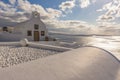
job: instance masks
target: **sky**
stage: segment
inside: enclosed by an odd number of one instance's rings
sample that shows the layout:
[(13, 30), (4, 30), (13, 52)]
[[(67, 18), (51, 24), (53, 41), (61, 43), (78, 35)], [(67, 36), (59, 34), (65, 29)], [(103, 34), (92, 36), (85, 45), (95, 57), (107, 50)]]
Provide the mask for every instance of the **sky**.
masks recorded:
[(101, 31), (108, 34), (112, 33), (113, 31), (117, 33), (114, 34), (119, 34), (120, 26), (120, 0), (0, 0), (0, 26), (4, 26), (11, 25), (30, 19), (30, 14), (31, 16), (32, 11), (36, 11), (36, 10), (40, 13), (41, 17), (41, 18), (48, 28), (52, 31), (66, 32), (67, 31), (69, 33), (82, 33), (80, 34), (89, 33), (101, 33)]

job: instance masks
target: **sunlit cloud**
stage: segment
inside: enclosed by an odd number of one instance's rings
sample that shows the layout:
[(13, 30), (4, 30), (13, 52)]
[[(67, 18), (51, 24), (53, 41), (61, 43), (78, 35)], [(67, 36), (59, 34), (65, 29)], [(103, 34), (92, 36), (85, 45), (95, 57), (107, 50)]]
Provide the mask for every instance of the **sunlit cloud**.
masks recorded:
[(9, 0), (9, 1), (13, 6), (16, 2), (16, 0)]
[[(59, 10), (51, 8), (46, 8), (46, 9), (44, 8), (40, 5), (35, 4), (31, 4), (29, 1), (25, 0), (19, 0), (16, 2), (15, 2), (11, 0), (11, 2), (10, 2), (11, 4), (7, 4), (1, 1), (0, 2), (1, 3), (0, 6), (0, 24), (1, 24), (5, 25), (3, 24), (4, 22), (6, 26), (6, 22), (8, 24), (11, 22), (13, 24), (16, 22), (21, 22), (26, 20), (30, 18), (30, 15), (32, 11), (36, 10), (40, 13), (41, 17), (41, 18), (45, 23), (48, 28), (52, 30), (58, 30), (58, 28), (60, 32), (60, 29), (62, 33), (64, 30), (64, 33), (67, 29), (68, 33), (74, 32), (75, 33), (89, 33), (86, 31), (88, 31), (92, 30), (90, 26), (94, 26), (92, 25), (90, 25), (86, 22), (78, 20), (65, 20), (67, 21), (62, 20), (58, 20), (56, 19), (62, 15), (62, 14), (61, 10)], [(12, 5), (16, 4), (16, 6), (14, 6)], [(71, 8), (73, 7), (69, 7), (67, 8)], [(75, 6), (74, 4), (73, 6)]]
[(96, 0), (79, 0), (80, 4), (81, 9), (82, 8), (86, 8), (91, 5), (91, 4), (96, 2)]
[(76, 34), (92, 34), (96, 32), (97, 34), (99, 32), (98, 29), (99, 31), (98, 27), (95, 26), (86, 22), (78, 20), (53, 20), (55, 21), (52, 20), (50, 21), (44, 21), (51, 32), (52, 31), (62, 32), (66, 33), (64, 32), (71, 34), (69, 33)]
[(72, 13), (72, 9), (79, 6), (81, 8), (86, 8), (92, 4), (96, 2), (96, 0), (71, 0), (63, 2), (59, 5), (59, 7), (63, 12), (68, 13)]
[(103, 12), (103, 14), (102, 15), (98, 17), (98, 21), (113, 21), (118, 18), (120, 18), (120, 0), (113, 0), (113, 1), (108, 3), (104, 5), (103, 6), (102, 8), (97, 10), (99, 12)]
[(2, 24), (3, 26), (5, 21), (6, 25), (10, 23), (11, 21), (11, 23), (20, 22), (27, 20), (30, 18), (30, 15), (32, 11), (36, 11), (36, 10), (40, 13), (41, 17), (41, 19), (51, 19), (55, 18), (60, 17), (60, 15), (63, 13), (59, 10), (58, 10), (50, 8), (44, 9), (46, 8), (44, 8), (40, 5), (36, 4), (32, 4), (27, 0), (9, 0), (10, 4), (9, 3), (5, 3), (2, 1), (0, 1), (0, 20), (3, 22), (0, 22), (1, 27), (2, 26)]
[(73, 1), (68, 1), (62, 2), (59, 6), (60, 9), (66, 13), (72, 13), (72, 10), (75, 6), (75, 0), (71, 0)]
[[(83, 20), (87, 20), (86, 21), (82, 21), (82, 20), (83, 19), (80, 19), (84, 17), (84, 11), (85, 13), (86, 16), (86, 13), (88, 18), (89, 16), (87, 15), (91, 14), (92, 14), (92, 12), (86, 11), (83, 10), (94, 9), (92, 5), (100, 2), (98, 1), (100, 0), (67, 0), (63, 2), (60, 3), (56, 9), (48, 7), (46, 8), (42, 6), (39, 4), (34, 4), (29, 2), (29, 0), (10, 0), (8, 1), (10, 2), (6, 3), (1, 0), (0, 3), (0, 26), (1, 26), (11, 25), (17, 23), (22, 22), (29, 19), (31, 16), (32, 11), (37, 11), (40, 13), (40, 17), (45, 23), (47, 27), (51, 30), (65, 32), (67, 31), (69, 33), (86, 34), (92, 34), (96, 33), (107, 32), (107, 31), (111, 33), (113, 28), (114, 31), (115, 30), (119, 29), (116, 27), (119, 26), (117, 22), (114, 21), (119, 18), (120, 18), (120, 0), (113, 0), (111, 3), (111, 0), (107, 2), (109, 2), (110, 3), (102, 4), (103, 6), (95, 11), (94, 12), (95, 15), (91, 15), (92, 17), (96, 16), (94, 20), (96, 21), (94, 22), (98, 24), (97, 25), (93, 25), (89, 23), (90, 18), (88, 20), (84, 19)], [(80, 17), (78, 21), (78, 19), (74, 19), (74, 16), (76, 16)], [(74, 9), (77, 9), (78, 9), (79, 13), (75, 12), (74, 13)], [(68, 19), (69, 15), (73, 17), (73, 19), (69, 18)], [(65, 19), (61, 19), (63, 18), (63, 15)], [(106, 30), (110, 28), (110, 29), (112, 30)], [(85, 18), (87, 17), (85, 16)], [(113, 27), (111, 28), (109, 27)], [(118, 30), (117, 32), (119, 32)], [(75, 10), (76, 11), (78, 10)]]
[(80, 0), (80, 6), (81, 8), (85, 8), (89, 6), (90, 4), (90, 0)]
[(49, 17), (53, 19), (57, 18), (55, 17), (60, 17), (62, 14), (63, 13), (59, 10), (51, 8), (47, 8), (46, 11), (47, 9), (48, 15)]

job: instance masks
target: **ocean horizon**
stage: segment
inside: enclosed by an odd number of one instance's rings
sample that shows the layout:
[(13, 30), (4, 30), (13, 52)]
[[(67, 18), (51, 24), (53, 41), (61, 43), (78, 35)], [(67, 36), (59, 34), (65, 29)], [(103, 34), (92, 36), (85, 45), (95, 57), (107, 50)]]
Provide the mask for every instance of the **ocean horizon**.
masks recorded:
[(76, 42), (78, 44), (79, 44), (80, 47), (89, 46), (94, 46), (100, 48), (101, 48), (108, 51), (114, 55), (120, 60), (120, 36), (115, 36), (111, 35), (113, 36), (107, 35), (109, 36), (105, 35), (87, 35), (89, 36), (85, 35), (87, 36), (81, 35), (71, 35), (57, 34), (53, 34), (50, 36), (55, 37), (59, 40), (57, 41), (59, 41), (71, 43)]

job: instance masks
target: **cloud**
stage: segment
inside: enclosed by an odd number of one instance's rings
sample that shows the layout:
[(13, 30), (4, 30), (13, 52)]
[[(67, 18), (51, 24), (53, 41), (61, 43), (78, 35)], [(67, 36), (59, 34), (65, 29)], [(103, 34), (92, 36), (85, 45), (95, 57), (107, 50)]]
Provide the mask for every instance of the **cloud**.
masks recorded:
[(59, 6), (59, 7), (61, 10), (67, 12), (65, 13), (70, 13), (68, 12), (72, 13), (72, 8), (76, 7), (75, 6), (75, 0), (71, 0), (73, 1), (68, 1), (62, 2)]
[(41, 16), (41, 18), (45, 23), (47, 26), (49, 30), (54, 31), (66, 32), (67, 30), (67, 33), (82, 34), (87, 34), (91, 33), (92, 34), (94, 32), (98, 33), (100, 29), (99, 29), (93, 25), (90, 24), (86, 22), (77, 20), (59, 20), (58, 18), (62, 16), (63, 15), (62, 11), (66, 11), (65, 12), (68, 10), (69, 11), (73, 9), (76, 5), (75, 1), (77, 0), (73, 0), (67, 1), (62, 3), (60, 7), (62, 9), (60, 10), (59, 10), (51, 8), (44, 8), (40, 5), (36, 4), (32, 4), (27, 0), (16, 0), (16, 2), (15, 2), (11, 0), (10, 5), (9, 3), (5, 3), (1, 1), (0, 2), (0, 26), (3, 26), (15, 24), (15, 23), (24, 21), (30, 18), (31, 15), (30, 15), (32, 11), (36, 11), (35, 10), (39, 12)]
[(63, 13), (59, 10), (51, 8), (46, 8), (47, 12), (48, 12), (48, 16), (52, 18), (53, 19), (57, 18), (55, 17), (60, 17), (62, 14)]
[[(101, 33), (111, 35), (119, 35), (120, 33), (120, 26), (119, 28), (120, 24), (118, 24), (114, 22), (99, 22), (99, 25), (100, 23), (99, 29), (103, 29), (101, 31)], [(101, 25), (102, 23), (102, 27)]]
[(86, 8), (90, 5), (96, 2), (96, 0), (71, 0), (63, 2), (59, 5), (59, 7), (63, 12), (68, 13), (72, 13), (72, 9), (79, 6), (81, 8)]
[(50, 21), (44, 21), (47, 26), (47, 29), (48, 27), (49, 31), (53, 31), (65, 33), (74, 34), (90, 34), (97, 33), (100, 31), (97, 31), (101, 29), (99, 29), (93, 25), (87, 23), (87, 22), (76, 20), (52, 20)]
[(120, 18), (120, 0), (113, 0), (113, 1), (108, 3), (104, 5), (103, 6), (102, 8), (97, 10), (97, 12), (103, 12), (103, 14), (98, 17), (98, 21), (115, 21), (115, 19)]
[(86, 8), (93, 3), (97, 2), (95, 1), (97, 0), (79, 0), (80, 4), (81, 9), (82, 8)]
[(120, 24), (113, 21), (99, 21), (97, 25), (99, 28), (100, 29), (102, 30), (100, 31), (102, 34), (115, 35), (119, 35), (120, 33), (120, 26), (119, 28)]
[(7, 24), (11, 22), (11, 23), (15, 23), (24, 21), (30, 18), (30, 15), (32, 11), (38, 11), (40, 13), (41, 17), (41, 19), (47, 19), (45, 20), (50, 19), (51, 19), (55, 18), (53, 19), (60, 17), (62, 13), (60, 10), (49, 8), (46, 9), (44, 8), (40, 5), (36, 4), (32, 4), (27, 0), (9, 0), (10, 4), (9, 3), (5, 3), (2, 1), (0, 1), (0, 20), (3, 22), (0, 22), (0, 26), (3, 26), (5, 21), (6, 25)]
[(102, 22), (104, 21), (99, 21), (98, 24), (98, 26), (107, 27), (111, 27), (117, 25), (117, 23), (115, 22), (110, 22), (106, 21)]
[(85, 8), (89, 6), (90, 5), (90, 1), (88, 0), (80, 0), (80, 6), (81, 8)]
[(115, 17), (111, 15), (102, 15), (98, 17), (97, 21), (111, 21), (115, 19)]
[(16, 2), (16, 0), (9, 0), (9, 1), (13, 6)]
[(29, 12), (33, 9), (31, 3), (29, 1), (25, 0), (18, 0), (18, 7), (17, 5), (18, 9), (19, 9), (23, 11)]

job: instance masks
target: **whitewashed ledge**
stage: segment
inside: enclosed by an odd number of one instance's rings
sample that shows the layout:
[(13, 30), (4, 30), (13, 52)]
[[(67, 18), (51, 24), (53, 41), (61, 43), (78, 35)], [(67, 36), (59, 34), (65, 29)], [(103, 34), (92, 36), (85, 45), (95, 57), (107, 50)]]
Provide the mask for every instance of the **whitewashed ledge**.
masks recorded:
[(20, 44), (20, 42), (0, 42), (0, 46), (19, 46)]
[(54, 50), (63, 52), (66, 51), (71, 50), (73, 48), (69, 48), (57, 46), (49, 45), (37, 43), (29, 42), (28, 45), (30, 47), (43, 48), (43, 49)]
[[(50, 45), (37, 43), (33, 42), (28, 42), (28, 47), (39, 48), (51, 50), (60, 51), (62, 52), (67, 51), (72, 49), (73, 48), (69, 48), (57, 46)], [(0, 42), (0, 46), (21, 46), (21, 43), (19, 42)]]
[(120, 80), (120, 61), (118, 60), (108, 52), (107, 51), (92, 47), (85, 47), (77, 49), (71, 51), (65, 52), (64, 53), (51, 56), (33, 61), (15, 66), (6, 68), (0, 69), (0, 79), (3, 80)]

